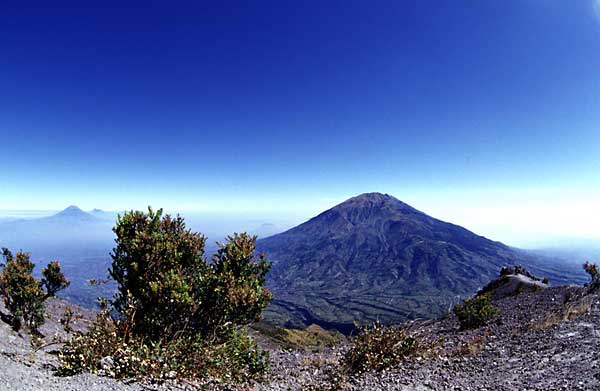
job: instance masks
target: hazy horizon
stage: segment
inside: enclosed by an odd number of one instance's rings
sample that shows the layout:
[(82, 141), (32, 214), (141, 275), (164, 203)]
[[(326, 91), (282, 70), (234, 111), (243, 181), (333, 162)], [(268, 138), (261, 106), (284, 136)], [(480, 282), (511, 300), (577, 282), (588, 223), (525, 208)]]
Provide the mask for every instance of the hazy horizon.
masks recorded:
[(0, 107), (1, 175), (0, 210), (60, 210), (71, 204), (107, 210), (145, 209), (147, 205), (173, 212), (201, 214), (297, 224), (350, 197), (365, 192), (386, 192), (426, 213), (498, 241), (524, 247), (600, 237), (600, 117), (600, 0), (569, 2), (522, 0), (513, 2), (378, 2), (367, 6), (361, 1), (247, 3), (234, 1), (225, 4), (183, 3), (175, 7), (149, 1), (142, 6), (105, 3), (93, 6), (72, 1), (32, 4), (6, 4), (0, 16), (3, 26)]
[[(535, 192), (535, 199), (531, 195), (532, 191), (511, 192), (495, 190), (494, 195), (503, 197), (495, 204), (490, 206), (485, 197), (485, 191), (468, 194), (456, 191), (444, 193), (444, 203), (434, 194), (421, 193), (413, 197), (403, 198), (392, 195), (435, 218), (465, 227), (477, 234), (517, 247), (534, 249), (541, 248), (600, 248), (600, 223), (587, 217), (600, 214), (600, 203), (594, 199), (585, 197), (588, 193), (583, 192), (573, 195), (579, 200), (563, 211), (564, 195), (550, 190), (543, 192)], [(266, 210), (252, 213), (236, 210), (234, 203), (228, 210), (203, 210), (165, 209), (165, 213), (178, 214), (182, 215), (193, 229), (204, 229), (205, 233), (222, 235), (236, 231), (257, 229), (264, 224), (272, 224), (276, 232), (281, 232), (305, 221), (357, 194), (332, 198), (328, 199), (306, 200), (303, 213), (296, 210), (297, 213)], [(97, 209), (112, 215), (129, 210), (146, 210), (147, 206), (112, 209), (104, 209), (88, 201), (82, 204), (65, 203), (63, 207), (52, 209), (22, 209), (18, 210), (0, 209), (0, 218), (32, 218), (47, 217), (59, 212), (69, 206), (74, 205), (87, 212)], [(161, 206), (149, 205), (156, 209)]]

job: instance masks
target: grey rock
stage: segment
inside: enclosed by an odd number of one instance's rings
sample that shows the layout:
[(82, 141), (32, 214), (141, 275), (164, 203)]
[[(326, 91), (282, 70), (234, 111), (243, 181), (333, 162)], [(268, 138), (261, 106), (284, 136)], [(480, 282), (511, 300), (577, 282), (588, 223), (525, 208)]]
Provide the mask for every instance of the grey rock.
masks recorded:
[(111, 371), (114, 367), (114, 361), (112, 357), (108, 356), (102, 358), (99, 363), (101, 368), (105, 371)]

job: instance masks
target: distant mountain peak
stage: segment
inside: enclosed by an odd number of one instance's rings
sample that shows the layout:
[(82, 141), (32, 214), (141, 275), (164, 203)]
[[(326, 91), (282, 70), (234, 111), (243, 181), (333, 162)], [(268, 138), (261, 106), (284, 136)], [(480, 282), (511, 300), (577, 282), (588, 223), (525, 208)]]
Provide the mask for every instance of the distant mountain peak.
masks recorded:
[(90, 212), (95, 213), (102, 213), (105, 212), (101, 209), (95, 208)]
[(83, 212), (78, 206), (74, 205), (71, 205), (69, 206), (62, 211), (64, 212)]
[(80, 219), (91, 220), (96, 219), (96, 217), (84, 211), (77, 206), (71, 205), (66, 208), (62, 211), (51, 217), (61, 218), (76, 219)]

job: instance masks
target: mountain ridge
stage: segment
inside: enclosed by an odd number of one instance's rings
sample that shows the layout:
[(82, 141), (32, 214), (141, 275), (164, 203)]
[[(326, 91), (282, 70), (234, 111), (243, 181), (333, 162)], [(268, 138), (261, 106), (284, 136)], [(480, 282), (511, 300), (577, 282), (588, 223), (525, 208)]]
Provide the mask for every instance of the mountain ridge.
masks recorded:
[(84, 211), (75, 205), (71, 205), (63, 210), (51, 216), (46, 217), (45, 219), (60, 219), (83, 220), (87, 220), (89, 221), (100, 220), (95, 216), (90, 213)]
[(81, 247), (86, 247), (86, 251), (100, 247), (108, 247), (112, 244), (113, 236), (111, 229), (112, 221), (100, 218), (82, 210), (76, 206), (72, 205), (50, 216), (4, 221), (0, 221), (0, 245), (15, 249), (22, 248), (32, 252), (36, 258), (49, 256), (63, 258), (75, 242)]
[(543, 265), (544, 260), (476, 234), (460, 226), (433, 218), (388, 194), (365, 193), (349, 199), (289, 230), (258, 241), (257, 246), (274, 263), (269, 278), (269, 286), (275, 293), (273, 304), (266, 312), (267, 319), (288, 326), (303, 326), (310, 322), (345, 329), (356, 320), (368, 322), (379, 320), (396, 323), (420, 317), (433, 317), (443, 314), (454, 304), (474, 292), (497, 274), (501, 267), (514, 264), (523, 264), (534, 272), (561, 283), (571, 282), (564, 276), (562, 267), (553, 264)]

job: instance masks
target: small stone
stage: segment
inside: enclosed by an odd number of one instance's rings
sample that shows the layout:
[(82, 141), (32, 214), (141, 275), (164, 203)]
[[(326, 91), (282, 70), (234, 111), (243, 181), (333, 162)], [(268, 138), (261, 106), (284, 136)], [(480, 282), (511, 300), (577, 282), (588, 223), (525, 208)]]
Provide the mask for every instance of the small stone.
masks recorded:
[(167, 373), (166, 373), (165, 377), (168, 379), (173, 379), (175, 378), (177, 374), (176, 372), (172, 370)]
[(112, 357), (108, 356), (101, 358), (99, 365), (100, 364), (101, 369), (106, 370), (104, 371), (109, 371), (114, 368), (114, 361)]

